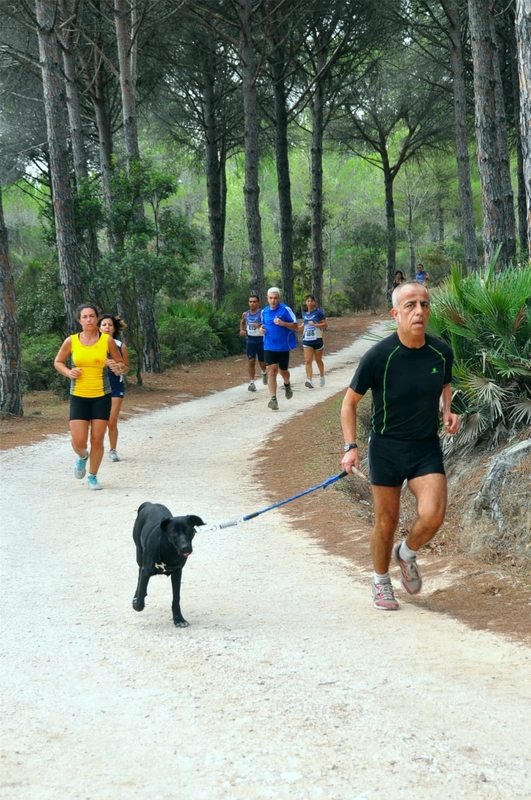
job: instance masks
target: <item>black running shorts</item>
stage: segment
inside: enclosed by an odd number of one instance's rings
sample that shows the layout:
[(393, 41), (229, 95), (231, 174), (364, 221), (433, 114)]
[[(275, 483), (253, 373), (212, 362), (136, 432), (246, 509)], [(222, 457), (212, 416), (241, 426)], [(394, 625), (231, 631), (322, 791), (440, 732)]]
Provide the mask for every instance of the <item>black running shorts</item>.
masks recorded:
[(110, 393), (94, 398), (90, 398), (71, 395), (70, 400), (70, 421), (77, 420), (91, 421), (92, 420), (109, 420), (112, 406), (112, 397)]
[(289, 367), (290, 351), (280, 351), (280, 352), (268, 350), (264, 350), (264, 359), (266, 366), (278, 364), (280, 370), (287, 371)]
[(371, 484), (380, 486), (393, 487), (401, 486), (404, 481), (430, 474), (445, 474), (442, 453), (438, 436), (422, 440), (413, 440), (405, 441), (383, 436), (371, 432), (369, 440), (368, 455), (370, 479)]

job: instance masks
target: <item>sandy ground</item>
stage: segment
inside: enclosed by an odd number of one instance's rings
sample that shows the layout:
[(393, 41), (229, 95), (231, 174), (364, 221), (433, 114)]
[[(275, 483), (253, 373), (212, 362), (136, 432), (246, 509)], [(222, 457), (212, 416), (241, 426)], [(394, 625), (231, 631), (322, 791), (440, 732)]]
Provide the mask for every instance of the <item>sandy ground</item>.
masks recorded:
[[(525, 798), (531, 795), (531, 650), (408, 603), (397, 613), (377, 612), (368, 598), (366, 578), (343, 559), (329, 556), (277, 510), (223, 532), (198, 534), (183, 577), (182, 609), (191, 627), (177, 630), (171, 621), (171, 585), (165, 577), (152, 578), (145, 610), (139, 615), (130, 607), (137, 576), (131, 532), (138, 504), (146, 500), (165, 503), (176, 514), (195, 513), (209, 523), (222, 522), (269, 505), (271, 501), (258, 482), (260, 448), (282, 421), (345, 388), (360, 354), (371, 342), (363, 341), (327, 359), (327, 387), (314, 392), (300, 392), (276, 414), (267, 409), (266, 386), (251, 396), (239, 387), (130, 420), (121, 426), (121, 464), (104, 463), (99, 477), (106, 491), (93, 493), (71, 477), (73, 458), (67, 435), (2, 453), (2, 780), (0, 798), (54, 798), (342, 798)], [(295, 388), (305, 380), (300, 366), (291, 374)], [(278, 464), (290, 462), (279, 441)]]

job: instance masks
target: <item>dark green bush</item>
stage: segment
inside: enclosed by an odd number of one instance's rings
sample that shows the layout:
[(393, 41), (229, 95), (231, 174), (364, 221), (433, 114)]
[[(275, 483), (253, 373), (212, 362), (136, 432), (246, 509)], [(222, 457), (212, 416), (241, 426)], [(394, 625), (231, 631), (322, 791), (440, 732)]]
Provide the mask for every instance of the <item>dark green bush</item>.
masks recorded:
[(218, 337), (204, 319), (181, 318), (172, 316), (167, 316), (159, 322), (159, 334), (160, 338), (163, 368), (167, 368), (175, 364), (195, 362), (214, 359), (224, 357), (227, 353)]
[(21, 335), (22, 365), (22, 385), (23, 391), (35, 391), (52, 390), (62, 396), (66, 396), (69, 392), (70, 384), (69, 380), (56, 371), (53, 365), (55, 357), (61, 345), (61, 341), (55, 334), (42, 334), (38, 336)]

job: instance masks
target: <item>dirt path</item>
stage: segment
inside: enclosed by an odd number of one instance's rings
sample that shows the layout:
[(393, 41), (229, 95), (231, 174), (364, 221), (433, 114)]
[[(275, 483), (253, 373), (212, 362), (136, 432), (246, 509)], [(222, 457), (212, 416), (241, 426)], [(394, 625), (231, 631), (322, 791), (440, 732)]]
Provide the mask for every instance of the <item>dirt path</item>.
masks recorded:
[[(328, 358), (328, 386), (318, 392), (299, 392), (274, 415), (266, 407), (265, 386), (253, 396), (236, 388), (130, 420), (122, 425), (123, 462), (101, 469), (105, 492), (93, 493), (70, 477), (71, 451), (67, 436), (2, 454), (3, 774), (0, 797), (9, 799), (84, 798), (314, 798), (447, 797), (528, 798), (531, 781), (530, 734), (531, 650), (406, 603), (398, 614), (377, 613), (369, 602), (365, 579), (358, 581), (353, 567), (310, 542), (279, 510), (222, 533), (198, 535), (183, 580), (183, 613), (192, 626), (180, 631), (171, 624), (169, 581), (157, 577), (151, 583), (145, 611), (137, 615), (130, 606), (137, 577), (131, 533), (136, 507), (146, 499), (165, 503), (176, 513), (196, 513), (207, 522), (219, 522), (268, 505), (271, 500), (258, 485), (260, 447), (282, 421), (343, 388), (367, 342), (357, 342), (346, 352)], [(279, 464), (290, 463), (279, 441)], [(303, 370), (296, 368), (292, 381), (301, 384)]]

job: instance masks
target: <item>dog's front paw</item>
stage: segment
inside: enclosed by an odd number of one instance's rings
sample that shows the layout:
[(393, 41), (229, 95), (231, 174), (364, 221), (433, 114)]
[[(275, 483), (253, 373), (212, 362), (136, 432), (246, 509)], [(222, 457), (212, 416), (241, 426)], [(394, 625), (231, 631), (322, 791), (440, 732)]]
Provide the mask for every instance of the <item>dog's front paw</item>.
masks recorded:
[(177, 627), (182, 628), (189, 627), (189, 623), (181, 616), (179, 617), (174, 617), (174, 625)]
[(133, 599), (132, 604), (134, 609), (139, 612), (143, 610), (145, 606), (145, 605), (144, 601), (139, 598), (135, 596)]

